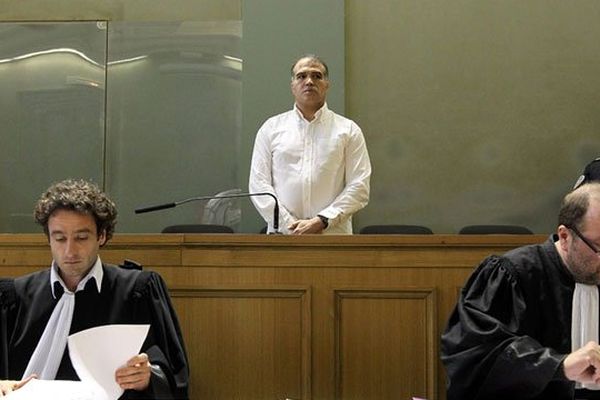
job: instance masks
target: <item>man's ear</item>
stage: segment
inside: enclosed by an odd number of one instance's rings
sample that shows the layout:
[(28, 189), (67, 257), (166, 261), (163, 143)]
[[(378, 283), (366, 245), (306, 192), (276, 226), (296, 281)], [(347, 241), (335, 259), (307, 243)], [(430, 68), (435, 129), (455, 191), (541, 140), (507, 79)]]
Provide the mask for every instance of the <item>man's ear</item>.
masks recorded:
[(100, 247), (104, 245), (106, 242), (106, 232), (104, 231), (102, 231), (98, 236), (99, 245)]
[(567, 250), (570, 239), (572, 236), (570, 230), (564, 225), (560, 225), (557, 229), (557, 233), (559, 241), (559, 244), (562, 250)]

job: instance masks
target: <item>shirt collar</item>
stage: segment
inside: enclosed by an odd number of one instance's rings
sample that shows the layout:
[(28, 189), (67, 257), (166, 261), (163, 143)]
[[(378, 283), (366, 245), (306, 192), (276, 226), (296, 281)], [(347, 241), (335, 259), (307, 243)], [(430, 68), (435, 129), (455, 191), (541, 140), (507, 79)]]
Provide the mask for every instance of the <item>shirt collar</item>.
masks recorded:
[(296, 103), (294, 103), (294, 109), (296, 113), (296, 114), (300, 120), (305, 121), (309, 123), (312, 123), (320, 120), (323, 115), (328, 111), (328, 107), (326, 101), (323, 106), (318, 110), (315, 113), (315, 118), (311, 121), (307, 121), (304, 117), (302, 113), (299, 108), (298, 108)]
[[(79, 283), (77, 287), (76, 292), (82, 290), (90, 279), (93, 278), (95, 279), (97, 289), (99, 294), (101, 291), (101, 285), (103, 276), (103, 272), (102, 263), (99, 256), (91, 269), (88, 273)], [(65, 291), (69, 291), (63, 281), (58, 272), (58, 267), (54, 259), (51, 266), (50, 275), (50, 284), (53, 297), (56, 298), (55, 292), (54, 285), (57, 282), (62, 286)]]

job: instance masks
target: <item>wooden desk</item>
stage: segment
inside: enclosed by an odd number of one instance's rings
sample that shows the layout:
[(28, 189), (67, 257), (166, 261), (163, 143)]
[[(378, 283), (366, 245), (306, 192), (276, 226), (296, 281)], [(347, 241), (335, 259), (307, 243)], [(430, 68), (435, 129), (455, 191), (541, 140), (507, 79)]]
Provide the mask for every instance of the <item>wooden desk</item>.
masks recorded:
[[(160, 273), (167, 282), (184, 332), (191, 368), (191, 399), (198, 399), (407, 399), (414, 396), (445, 400), (445, 376), (438, 356), (439, 336), (456, 301), (458, 291), (475, 266), (488, 254), (498, 254), (525, 244), (543, 242), (547, 236), (395, 235), (313, 236), (301, 237), (254, 235), (209, 235), (187, 234), (154, 235), (124, 234), (115, 237), (100, 253), (105, 262), (119, 263), (125, 258), (133, 259)], [(16, 276), (35, 271), (50, 263), (50, 253), (44, 235), (5, 235), (0, 235), (0, 276)]]

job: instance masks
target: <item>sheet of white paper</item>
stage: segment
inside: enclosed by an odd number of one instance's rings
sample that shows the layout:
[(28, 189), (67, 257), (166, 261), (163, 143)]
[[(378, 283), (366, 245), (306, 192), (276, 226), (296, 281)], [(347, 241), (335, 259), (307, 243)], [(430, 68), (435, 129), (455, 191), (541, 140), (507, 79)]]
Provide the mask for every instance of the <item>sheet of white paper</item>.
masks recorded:
[(129, 359), (138, 354), (148, 333), (149, 325), (106, 325), (85, 330), (72, 335), (68, 339), (69, 351), (72, 363), (78, 375), (82, 382), (95, 382), (106, 392), (108, 400), (116, 400), (124, 392), (115, 381), (115, 371), (126, 364)]
[(104, 391), (95, 386), (79, 381), (41, 380), (33, 379), (21, 388), (4, 397), (8, 400), (38, 400), (42, 399), (47, 400), (108, 400)]
[(35, 379), (7, 396), (7, 400), (116, 400), (124, 392), (115, 381), (115, 371), (126, 363), (129, 359), (138, 354), (148, 333), (149, 325), (107, 325), (89, 329), (69, 336), (68, 341), (70, 357), (73, 365), (81, 381), (39, 380)]

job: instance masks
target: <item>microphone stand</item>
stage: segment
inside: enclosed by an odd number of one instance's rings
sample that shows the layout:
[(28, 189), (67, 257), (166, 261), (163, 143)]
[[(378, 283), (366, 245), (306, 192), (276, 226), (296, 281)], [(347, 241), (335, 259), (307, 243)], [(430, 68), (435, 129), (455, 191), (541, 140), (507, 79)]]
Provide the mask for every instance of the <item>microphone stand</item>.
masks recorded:
[(273, 214), (273, 226), (274, 232), (271, 234), (280, 234), (279, 229), (279, 207), (277, 198), (274, 194), (267, 192), (259, 192), (255, 193), (243, 193), (214, 196), (206, 196), (194, 197), (182, 200), (163, 204), (139, 208), (135, 209), (135, 213), (138, 214), (157, 211), (170, 208), (173, 208), (186, 203), (190, 202), (207, 200), (218, 199), (249, 197), (260, 196), (270, 196), (275, 202)]

